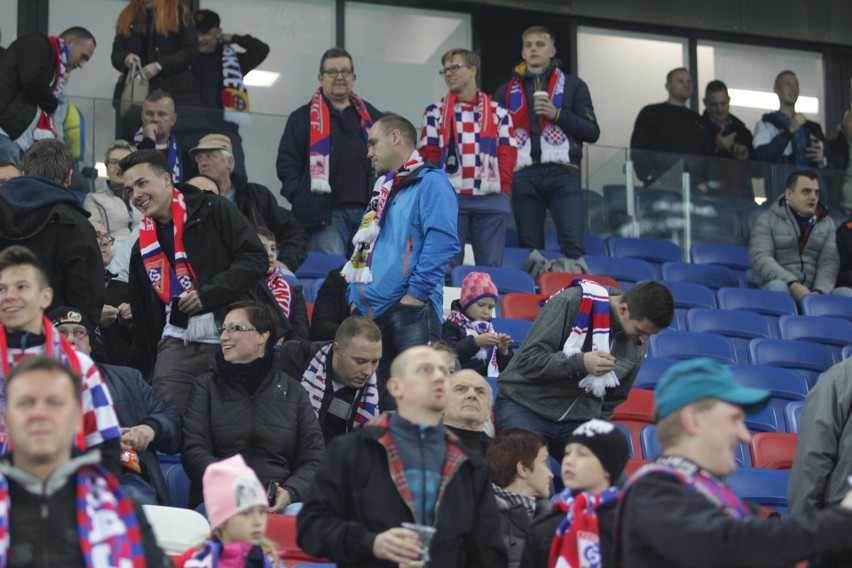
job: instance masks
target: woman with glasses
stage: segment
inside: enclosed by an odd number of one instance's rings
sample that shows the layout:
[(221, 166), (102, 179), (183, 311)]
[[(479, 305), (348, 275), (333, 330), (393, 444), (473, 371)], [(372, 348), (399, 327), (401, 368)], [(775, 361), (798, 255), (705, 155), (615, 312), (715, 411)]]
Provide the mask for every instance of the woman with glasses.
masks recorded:
[(120, 160), (132, 152), (136, 151), (136, 147), (124, 140), (116, 140), (107, 149), (105, 160), (107, 178), (99, 189), (87, 195), (84, 202), (84, 208), (91, 213), (90, 220), (98, 221), (105, 226), (109, 233), (114, 239), (113, 246), (118, 249), (139, 223), (142, 217), (140, 213), (130, 205), (124, 194), (122, 179), (119, 172), (118, 164)]
[(322, 432), (306, 393), (299, 383), (278, 369), (273, 348), (279, 331), (279, 318), (271, 306), (249, 301), (233, 303), (227, 309), (220, 331), (221, 348), (210, 371), (196, 379), (184, 416), (184, 444), (182, 462), (191, 481), (190, 506), (197, 507), (202, 501), (202, 475), (209, 464), (240, 453), (268, 490), (270, 503), (269, 512), (280, 512), (289, 506), (301, 502), (308, 489), (324, 451)]

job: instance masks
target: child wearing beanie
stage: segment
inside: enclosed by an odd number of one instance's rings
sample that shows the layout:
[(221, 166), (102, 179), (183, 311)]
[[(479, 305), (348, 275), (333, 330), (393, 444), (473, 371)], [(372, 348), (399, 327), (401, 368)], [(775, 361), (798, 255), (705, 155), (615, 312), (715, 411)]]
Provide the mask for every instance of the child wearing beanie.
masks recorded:
[(210, 538), (182, 555), (175, 563), (179, 568), (283, 568), (273, 544), (265, 537), (268, 501), (265, 491), (253, 470), (247, 466), (240, 454), (208, 465), (203, 476), (203, 488), (204, 502), (212, 532)]
[(483, 376), (495, 377), (507, 366), (513, 355), (511, 347), (512, 338), (504, 333), (497, 333), (491, 322), (492, 314), (496, 304), (498, 292), (488, 273), (472, 272), (466, 276), (463, 282), (460, 300), (452, 302), (452, 311), (444, 323), (441, 338), (455, 349), (462, 368), (474, 370)]
[(619, 491), (615, 485), (627, 464), (629, 448), (626, 436), (611, 423), (603, 420), (593, 419), (579, 426), (567, 440), (561, 467), (561, 474), (565, 489), (555, 498), (551, 514), (534, 522), (531, 538), (526, 545), (521, 565), (552, 568), (558, 565), (581, 566), (581, 561), (607, 568), (615, 565), (612, 551), (616, 501)]

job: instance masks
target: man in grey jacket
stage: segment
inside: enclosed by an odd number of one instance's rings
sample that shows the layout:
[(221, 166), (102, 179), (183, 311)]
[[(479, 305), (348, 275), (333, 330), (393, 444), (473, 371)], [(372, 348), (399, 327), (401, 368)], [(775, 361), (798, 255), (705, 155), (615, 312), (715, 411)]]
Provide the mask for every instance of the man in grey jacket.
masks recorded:
[[(579, 286), (570, 287), (551, 298), (543, 308), (524, 342), (498, 380), (499, 393), (495, 408), (497, 432), (510, 428), (521, 428), (535, 432), (547, 440), (550, 455), (561, 460), (566, 440), (579, 425), (593, 418), (610, 419), (616, 407), (625, 400), (646, 354), (648, 338), (671, 324), (674, 314), (674, 300), (668, 288), (656, 282), (647, 282), (636, 286), (626, 293), (614, 288), (608, 288), (609, 298), (610, 339), (609, 352), (593, 348), (591, 329), (578, 353), (566, 355), (566, 347), (580, 309), (583, 292)], [(612, 374), (618, 380), (599, 397), (582, 386), (588, 376), (601, 377)]]
[(829, 294), (852, 296), (852, 288), (843, 287), (835, 288), (839, 267), (839, 257), (836, 244), (835, 225), (826, 208), (819, 200), (820, 188), (817, 175), (813, 170), (797, 170), (788, 177), (784, 196), (758, 217), (750, 239), (750, 261), (762, 288), (791, 294), (797, 303), (801, 303), (803, 297), (809, 294)]

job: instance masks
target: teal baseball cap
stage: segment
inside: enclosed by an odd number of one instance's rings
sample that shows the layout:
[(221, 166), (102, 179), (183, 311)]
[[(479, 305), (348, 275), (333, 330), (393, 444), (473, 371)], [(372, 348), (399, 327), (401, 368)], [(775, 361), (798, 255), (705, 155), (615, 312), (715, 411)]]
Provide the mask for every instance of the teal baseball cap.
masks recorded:
[(771, 390), (745, 387), (738, 384), (730, 370), (719, 362), (709, 358), (697, 358), (677, 363), (670, 367), (662, 376), (658, 382), (655, 391), (655, 402), (657, 421), (682, 408), (701, 399), (712, 398), (740, 406), (749, 415), (759, 412), (765, 408), (771, 395)]

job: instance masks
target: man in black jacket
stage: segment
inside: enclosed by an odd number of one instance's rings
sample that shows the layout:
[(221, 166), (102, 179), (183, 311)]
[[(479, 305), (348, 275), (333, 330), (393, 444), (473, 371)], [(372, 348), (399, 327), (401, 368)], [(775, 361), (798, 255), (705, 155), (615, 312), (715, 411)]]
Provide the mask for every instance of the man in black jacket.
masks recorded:
[(661, 378), (656, 387), (655, 412), (658, 420), (657, 435), (663, 454), (653, 465), (645, 468), (631, 478), (620, 501), (616, 521), (616, 565), (634, 568), (705, 566), (786, 566), (817, 554), (845, 553), (847, 559), (852, 546), (848, 536), (852, 528), (852, 492), (848, 493), (840, 505), (811, 514), (788, 517), (780, 521), (755, 518), (750, 510), (721, 479), (737, 470), (734, 451), (740, 443), (748, 442), (750, 435), (744, 423), (745, 416), (762, 410), (771, 396), (768, 390), (739, 386), (728, 368), (713, 360), (700, 358), (675, 364)]
[[(298, 517), (297, 542), (310, 554), (330, 558), (342, 568), (390, 568), (419, 559), (427, 559), (430, 565), (445, 568), (503, 568), (507, 566), (506, 553), (500, 538), (499, 518), (486, 464), (482, 460), (470, 456), (455, 436), (446, 430), (441, 423), (448, 370), (443, 357), (431, 347), (419, 346), (405, 351), (394, 360), (387, 385), (398, 406), (397, 414), (385, 415), (351, 434), (333, 439), (315, 479), (313, 490)], [(417, 532), (400, 526), (404, 521), (436, 529), (430, 545), (423, 550)]]
[(0, 61), (0, 158), (18, 162), (21, 152), (25, 151), (39, 138), (53, 137), (52, 130), (61, 129), (61, 125), (54, 124), (52, 117), (59, 103), (58, 96), (62, 94), (66, 73), (84, 66), (93, 55), (96, 45), (95, 37), (87, 30), (81, 27), (73, 27), (66, 30), (58, 37), (49, 37), (37, 32), (25, 34), (14, 41)]
[[(199, 55), (192, 67), (192, 72), (198, 85), (203, 107), (210, 109), (207, 113), (210, 132), (220, 132), (226, 134), (232, 143), (235, 160), (235, 172), (245, 177), (245, 158), (238, 126), (251, 123), (249, 98), (243, 78), (266, 59), (270, 50), (266, 43), (250, 35), (226, 34), (221, 29), (219, 15), (210, 10), (198, 10), (194, 15), (195, 25), (198, 36), (198, 47)], [(239, 46), (243, 51), (236, 51), (233, 46)]]
[(31, 147), (24, 157), (22, 164), (23, 176), (11, 179), (0, 187), (0, 251), (12, 245), (23, 245), (34, 252), (47, 271), (49, 284), (54, 292), (52, 306), (67, 304), (76, 306), (92, 321), (99, 321), (104, 301), (103, 266), (94, 228), (87, 220), (89, 214), (67, 187), (71, 178), (73, 159), (64, 144), (56, 140), (41, 140)]
[(198, 145), (189, 151), (190, 158), (195, 160), (199, 173), (214, 179), (219, 189), (219, 195), (232, 201), (254, 227), (265, 226), (273, 232), (279, 248), (278, 259), (289, 271), (294, 272), (304, 261), (307, 255), (308, 236), (294, 214), (279, 205), (271, 191), (263, 185), (249, 182), (246, 176), (235, 172), (237, 160), (229, 137), (224, 134), (209, 134), (201, 138)]
[(345, 49), (333, 48), (326, 51), (321, 58), (318, 78), (320, 86), (309, 103), (295, 110), (289, 117), (279, 144), (276, 166), (278, 178), (282, 181), (281, 194), (293, 204), (293, 211), (310, 235), (310, 250), (346, 255), (351, 247), (351, 238), (357, 230), (371, 195), (372, 177), (371, 166), (367, 156), (367, 131), (381, 115), (374, 107), (353, 93), (356, 77), (351, 55)]
[[(145, 216), (140, 225), (140, 236), (131, 253), (129, 290), (134, 321), (134, 341), (131, 359), (143, 373), (151, 373), (155, 392), (183, 413), (194, 379), (206, 370), (219, 347), (219, 326), (226, 306), (240, 299), (253, 299), (267, 303), (281, 313), (263, 279), (268, 267), (267, 256), (255, 232), (245, 217), (225, 200), (185, 184), (174, 186), (163, 155), (153, 150), (141, 150), (128, 155), (120, 164), (126, 191), (131, 195), (131, 203)], [(289, 325), (282, 319), (282, 326)]]

